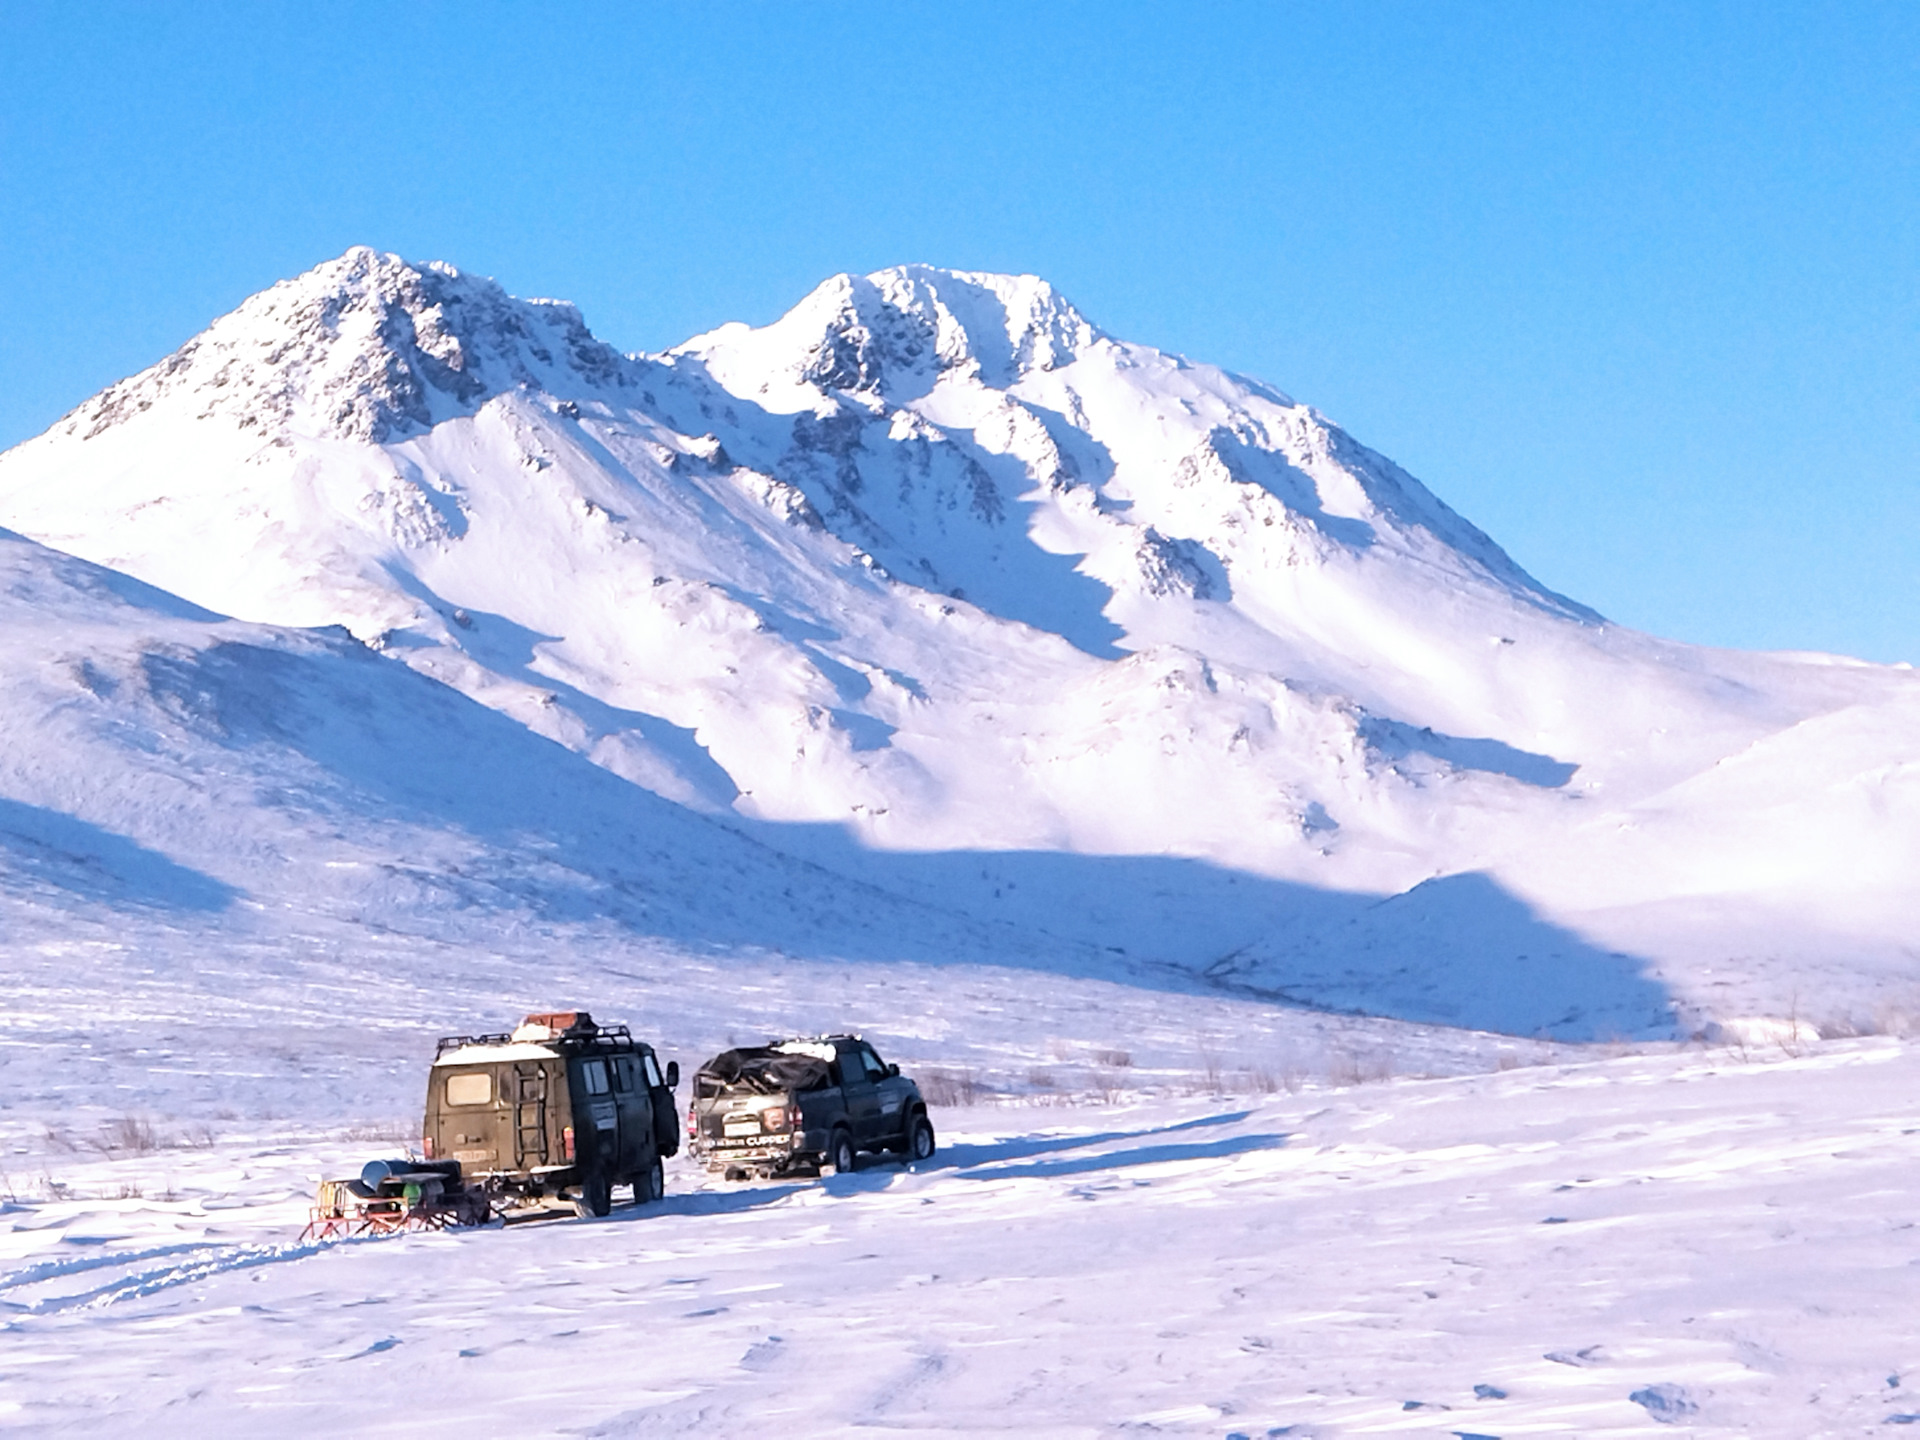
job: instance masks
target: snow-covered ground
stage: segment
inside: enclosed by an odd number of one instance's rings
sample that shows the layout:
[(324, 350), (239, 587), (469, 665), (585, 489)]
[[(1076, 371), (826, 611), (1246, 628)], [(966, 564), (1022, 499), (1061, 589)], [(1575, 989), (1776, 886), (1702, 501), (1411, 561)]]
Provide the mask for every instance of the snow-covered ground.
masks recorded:
[(391, 1139), (316, 1134), (321, 1096), (281, 1127), (216, 1125), (146, 1153), (53, 1151), (22, 1136), (0, 1205), (0, 1426), (19, 1434), (418, 1433), (653, 1435), (1598, 1435), (1799, 1436), (1877, 1433), (1920, 1414), (1920, 1343), (1911, 1320), (1919, 1245), (1920, 1053), (1889, 1039), (1785, 1047), (1680, 1049), (1535, 1065), (1479, 1075), (1225, 1094), (1193, 1072), (1157, 1092), (939, 1109), (942, 1152), (910, 1172), (889, 1159), (816, 1184), (727, 1185), (674, 1162), (665, 1203), (586, 1221), (315, 1246), (295, 1243), (314, 1175), (354, 1165)]

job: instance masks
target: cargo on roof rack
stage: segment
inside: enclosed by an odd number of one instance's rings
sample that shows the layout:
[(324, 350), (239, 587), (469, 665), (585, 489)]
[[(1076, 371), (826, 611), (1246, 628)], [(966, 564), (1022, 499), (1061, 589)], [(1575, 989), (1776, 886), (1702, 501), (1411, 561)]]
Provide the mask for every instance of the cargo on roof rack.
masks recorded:
[(633, 1048), (636, 1044), (626, 1024), (600, 1025), (586, 1011), (534, 1013), (511, 1032), (494, 1032), (477, 1035), (440, 1036), (436, 1044), (436, 1061), (450, 1052), (472, 1047), (498, 1047), (516, 1044), (547, 1045), (562, 1053), (590, 1048)]

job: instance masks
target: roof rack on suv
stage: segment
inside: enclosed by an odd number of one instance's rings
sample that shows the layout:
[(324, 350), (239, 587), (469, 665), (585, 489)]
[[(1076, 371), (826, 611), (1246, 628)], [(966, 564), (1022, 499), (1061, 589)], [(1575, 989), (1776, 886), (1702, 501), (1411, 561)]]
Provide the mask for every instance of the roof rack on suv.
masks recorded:
[(864, 1038), (859, 1032), (835, 1032), (826, 1034), (785, 1036), (772, 1039), (768, 1043), (774, 1045), (796, 1042), (821, 1043), (836, 1041), (857, 1041)]

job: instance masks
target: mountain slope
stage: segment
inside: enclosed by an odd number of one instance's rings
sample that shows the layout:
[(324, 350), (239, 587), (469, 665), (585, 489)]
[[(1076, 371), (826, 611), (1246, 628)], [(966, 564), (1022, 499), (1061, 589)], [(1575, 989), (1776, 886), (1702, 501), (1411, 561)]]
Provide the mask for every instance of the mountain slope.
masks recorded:
[[(275, 933), (278, 913), (451, 935), (596, 922), (697, 952), (759, 946), (802, 955), (1030, 961), (1039, 948), (1006, 926), (983, 925), (843, 879), (650, 794), (445, 687), (374, 654), (342, 632), (299, 631), (226, 620), (133, 580), (0, 531), (0, 679), (0, 894), (19, 931), (39, 915), (119, 913)], [(1093, 956), (1054, 953), (1052, 968), (1091, 967)]]
[[(0, 523), (248, 621), (334, 626), (647, 790), (890, 891), (1139, 954), (1293, 999), (1420, 1010), (1499, 987), (1506, 962), (1632, 972), (1702, 1008), (1782, 1007), (1781, 980), (1843, 958), (1877, 985), (1903, 973), (1898, 941), (1913, 906), (1886, 878), (1920, 850), (1900, 739), (1916, 693), (1911, 672), (1826, 659), (1708, 652), (1627, 632), (1543, 587), (1403, 471), (1270, 387), (1105, 335), (1041, 280), (910, 268), (830, 279), (773, 326), (726, 326), (658, 356), (620, 356), (593, 338), (570, 306), (514, 300), (492, 282), (359, 249), (253, 299), (168, 359), (0, 458)], [(1137, 857), (1161, 864), (1155, 907), (1102, 897), (1124, 866), (1084, 867), (1060, 907), (1032, 882), (1049, 857)], [(1783, 951), (1733, 1003), (1703, 978), (1732, 917)], [(1408, 895), (1356, 941), (1338, 896)], [(1500, 1023), (1554, 1025), (1569, 1011), (1545, 997)], [(1264, 899), (1221, 904), (1235, 875)], [(1436, 907), (1427, 882), (1469, 875)], [(1703, 836), (1728, 860), (1698, 864)], [(1572, 940), (1542, 951), (1539, 926)]]

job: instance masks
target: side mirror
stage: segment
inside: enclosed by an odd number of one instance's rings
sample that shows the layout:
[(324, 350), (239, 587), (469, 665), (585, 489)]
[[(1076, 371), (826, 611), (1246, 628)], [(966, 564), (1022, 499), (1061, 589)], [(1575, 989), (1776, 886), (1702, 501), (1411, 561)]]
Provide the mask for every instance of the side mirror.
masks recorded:
[(890, 1063), (887, 1067), (887, 1075), (891, 1078), (898, 1078), (900, 1074), (900, 1066), (896, 1063)]
[(677, 1059), (668, 1062), (665, 1073), (666, 1084), (669, 1089), (678, 1088), (680, 1074)]

